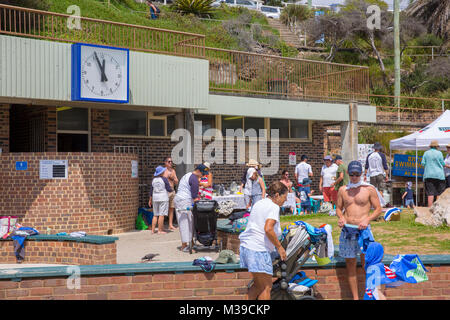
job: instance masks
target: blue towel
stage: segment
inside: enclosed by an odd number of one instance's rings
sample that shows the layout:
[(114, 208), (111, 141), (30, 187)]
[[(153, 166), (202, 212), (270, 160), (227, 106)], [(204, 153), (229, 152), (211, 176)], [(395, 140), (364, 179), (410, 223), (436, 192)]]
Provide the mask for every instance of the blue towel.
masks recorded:
[(382, 245), (376, 242), (372, 242), (368, 246), (365, 256), (366, 282), (366, 287), (364, 300), (376, 300), (375, 290), (377, 286), (386, 285), (386, 287), (396, 287), (406, 283), (418, 283), (429, 280), (426, 274), (428, 271), (423, 265), (423, 264), (417, 254), (397, 255), (388, 268), (381, 262), (383, 257), (384, 251)]

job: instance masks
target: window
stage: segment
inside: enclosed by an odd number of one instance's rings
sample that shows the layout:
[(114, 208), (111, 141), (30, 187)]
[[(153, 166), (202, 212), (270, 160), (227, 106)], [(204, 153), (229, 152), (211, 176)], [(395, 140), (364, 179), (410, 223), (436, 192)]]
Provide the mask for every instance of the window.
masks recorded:
[(135, 111), (114, 110), (110, 110), (109, 114), (110, 116), (109, 122), (110, 124), (110, 134), (125, 135), (141, 135), (146, 136), (147, 134), (146, 124), (147, 120), (147, 112)]
[(90, 140), (89, 119), (90, 109), (85, 108), (57, 107), (57, 152), (89, 152), (90, 148), (89, 142)]
[(279, 129), (279, 138), (282, 139), (288, 139), (289, 137), (289, 120), (287, 119), (270, 119), (270, 129)]
[(88, 131), (89, 125), (89, 117), (88, 115), (89, 109), (83, 108), (59, 107), (57, 110), (57, 130), (76, 131)]
[(176, 128), (176, 122), (175, 115), (169, 115), (171, 116), (167, 116), (167, 134), (168, 136), (172, 135), (173, 132)]
[(309, 128), (308, 121), (306, 120), (290, 120), (290, 137), (294, 139), (308, 139), (309, 137)]
[(222, 132), (223, 136), (226, 136), (226, 130), (229, 129), (237, 130), (238, 129), (243, 129), (243, 118), (245, 117), (239, 116), (222, 116)]
[(277, 13), (278, 11), (278, 9), (277, 8), (267, 7), (262, 6), (261, 9), (262, 12), (268, 12)]
[(211, 115), (195, 114), (194, 116), (194, 120), (197, 121), (201, 121), (202, 123), (202, 134), (203, 134), (209, 129), (217, 128), (216, 127), (216, 117), (215, 115)]
[(152, 136), (166, 136), (166, 118), (164, 117), (150, 117), (149, 120), (149, 135)]
[(257, 137), (259, 137), (259, 129), (265, 129), (265, 119), (263, 118), (252, 117), (234, 116), (222, 116), (222, 132), (225, 137), (226, 133), (226, 129), (234, 129), (232, 130), (242, 129), (244, 132), (249, 129), (255, 129)]
[(270, 129), (279, 129), (279, 139), (310, 139), (309, 120), (299, 120), (277, 119), (270, 119)]

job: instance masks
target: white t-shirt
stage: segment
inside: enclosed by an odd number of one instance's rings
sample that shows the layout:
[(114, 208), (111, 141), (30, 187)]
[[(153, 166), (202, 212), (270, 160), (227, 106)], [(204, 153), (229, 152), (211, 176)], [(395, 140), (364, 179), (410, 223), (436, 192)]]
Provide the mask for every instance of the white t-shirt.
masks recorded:
[(335, 163), (332, 163), (328, 168), (325, 164), (322, 168), (321, 174), (323, 179), (322, 186), (325, 187), (330, 187), (334, 180), (333, 178), (335, 178), (338, 167)]
[[(445, 163), (446, 165), (450, 165), (450, 154), (448, 154), (445, 159)], [(444, 169), (445, 175), (446, 177), (450, 175), (450, 168), (446, 168)]]
[(302, 184), (304, 178), (309, 178), (309, 174), (313, 172), (312, 171), (311, 165), (305, 162), (302, 162), (298, 164), (295, 169), (295, 173), (297, 174), (298, 181), (296, 181), (300, 184)]
[(265, 198), (255, 203), (251, 211), (245, 231), (241, 233), (239, 237), (241, 246), (254, 251), (262, 252), (266, 251), (271, 252), (275, 250), (275, 247), (266, 235), (264, 228), (267, 219), (271, 219), (276, 220), (274, 227), (275, 234), (279, 237), (281, 233), (280, 221), (279, 217), (280, 207), (274, 203), (271, 199)]
[(369, 176), (372, 177), (383, 174), (384, 176), (385, 172), (383, 166), (383, 161), (379, 153), (377, 152), (373, 152), (368, 158), (369, 167), (368, 172)]

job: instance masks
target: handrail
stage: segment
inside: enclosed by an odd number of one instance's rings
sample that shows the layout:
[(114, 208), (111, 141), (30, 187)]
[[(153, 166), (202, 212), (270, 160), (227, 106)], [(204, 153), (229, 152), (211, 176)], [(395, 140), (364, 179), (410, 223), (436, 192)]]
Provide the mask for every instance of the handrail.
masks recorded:
[[(138, 51), (151, 52), (203, 58), (205, 43), (205, 35), (150, 27), (90, 18), (26, 8), (0, 4), (0, 34), (12, 35), (67, 42), (73, 42), (108, 45), (130, 49)], [(68, 27), (69, 19), (78, 21), (80, 26)], [(182, 43), (187, 40), (197, 48), (189, 48)]]

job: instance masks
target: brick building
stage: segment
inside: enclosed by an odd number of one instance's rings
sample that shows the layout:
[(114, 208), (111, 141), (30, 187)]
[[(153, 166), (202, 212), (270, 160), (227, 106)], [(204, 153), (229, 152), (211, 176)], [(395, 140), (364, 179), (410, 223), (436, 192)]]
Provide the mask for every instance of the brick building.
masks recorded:
[[(135, 45), (110, 47), (79, 45), (64, 42), (33, 39), (34, 35), (14, 36), (12, 32), (0, 29), (0, 172), (3, 183), (1, 189), (1, 214), (16, 215), (23, 221), (41, 229), (49, 228), (60, 231), (76, 231), (82, 229), (91, 233), (101, 234), (123, 232), (134, 228), (134, 220), (139, 206), (145, 206), (148, 200), (148, 188), (155, 168), (182, 142), (171, 138), (176, 129), (186, 129), (194, 135), (194, 121), (201, 121), (203, 137), (200, 149), (191, 146), (193, 157), (189, 163), (181, 163), (176, 167), (179, 176), (204, 159), (209, 143), (206, 130), (216, 128), (225, 135), (226, 129), (264, 129), (268, 147), (257, 146), (271, 159), (278, 159), (276, 169), (266, 175), (266, 183), (276, 180), (283, 169), (288, 169), (293, 177), (295, 165), (289, 164), (289, 152), (295, 152), (298, 161), (302, 154), (308, 154), (315, 176), (313, 188), (317, 188), (325, 147), (326, 131), (323, 123), (345, 124), (351, 121), (376, 122), (375, 107), (359, 104), (357, 119), (351, 119), (349, 103), (352, 95), (338, 96), (325, 91), (341, 85), (352, 91), (364, 92), (367, 84), (366, 70), (356, 66), (346, 66), (234, 52), (233, 63), (245, 62), (254, 61), (255, 65), (281, 65), (271, 80), (264, 80), (270, 87), (251, 91), (238, 89), (233, 94), (221, 89), (220, 85), (235, 85), (240, 81), (248, 86), (263, 68), (256, 68), (244, 79), (239, 67), (224, 68), (225, 62), (209, 56), (168, 52), (152, 53)], [(212, 163), (214, 182), (227, 185), (233, 181), (238, 181), (249, 158), (250, 139), (243, 134), (233, 138), (234, 148), (227, 149), (226, 143), (213, 151), (215, 157), (233, 149), (232, 163)], [(87, 82), (100, 80), (105, 84), (107, 77), (120, 77), (112, 88), (103, 87), (115, 94), (124, 88), (124, 100), (104, 99), (104, 92), (87, 86)], [(63, 176), (45, 176), (44, 161), (63, 161)], [(105, 66), (105, 57), (119, 53), (124, 47), (133, 48), (128, 50), (127, 62), (119, 67), (120, 56), (113, 56)], [(315, 89), (304, 79), (297, 79), (302, 69), (318, 72), (310, 82), (319, 89)], [(271, 129), (279, 129), (279, 143), (272, 149)], [(305, 92), (309, 87), (312, 93), (320, 89), (320, 94), (308, 99)], [(83, 81), (91, 92), (81, 100)], [(82, 47), (95, 52), (91, 56), (77, 53)], [(298, 82), (276, 78), (289, 74)], [(236, 147), (240, 140), (245, 146), (244, 152)], [(351, 71), (331, 72), (337, 67)], [(146, 32), (168, 32), (147, 28)], [(273, 86), (282, 83), (278, 94)], [(296, 92), (287, 91), (295, 86)], [(138, 171), (133, 167), (137, 161)], [(340, 78), (333, 78), (338, 73)]]

